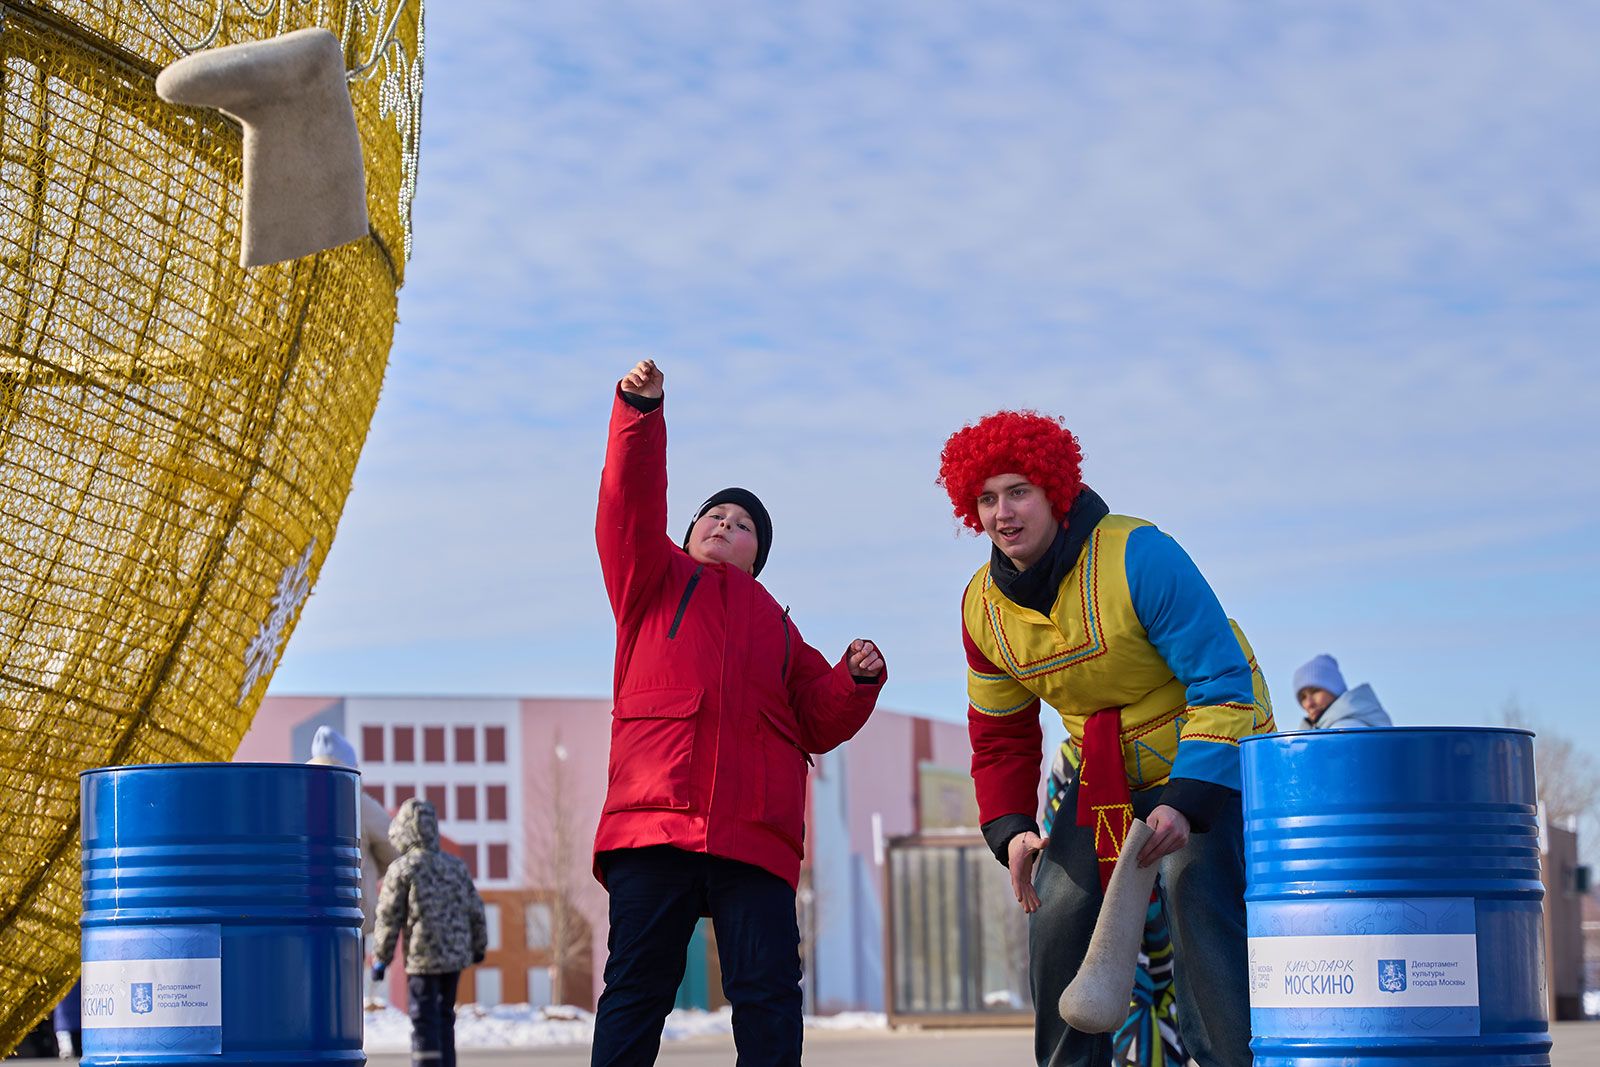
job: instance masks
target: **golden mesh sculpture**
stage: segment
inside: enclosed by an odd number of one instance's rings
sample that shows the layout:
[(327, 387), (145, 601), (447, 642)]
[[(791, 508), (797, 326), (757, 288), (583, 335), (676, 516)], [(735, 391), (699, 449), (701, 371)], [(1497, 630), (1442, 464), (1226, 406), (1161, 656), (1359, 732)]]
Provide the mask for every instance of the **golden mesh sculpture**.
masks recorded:
[[(229, 759), (236, 750), (332, 540), (383, 377), (409, 238), (423, 64), (422, 0), (0, 0), (0, 592), (0, 1048), (10, 1049), (75, 980), (79, 949), (78, 771), (101, 765)], [(248, 270), (239, 267), (241, 131), (218, 112), (177, 107), (156, 98), (153, 79), (163, 66), (203, 48), (259, 39), (310, 26), (325, 26), (341, 41), (364, 155), (371, 232), (363, 239), (310, 257)]]

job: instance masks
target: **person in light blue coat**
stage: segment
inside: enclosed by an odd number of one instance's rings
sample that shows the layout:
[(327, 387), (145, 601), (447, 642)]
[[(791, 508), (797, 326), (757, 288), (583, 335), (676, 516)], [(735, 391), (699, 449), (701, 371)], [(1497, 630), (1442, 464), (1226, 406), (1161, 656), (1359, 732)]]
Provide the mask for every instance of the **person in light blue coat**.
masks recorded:
[(1347, 686), (1336, 660), (1329, 654), (1319, 654), (1298, 668), (1294, 675), (1294, 689), (1298, 701), (1305, 713), (1304, 725), (1305, 729), (1341, 729), (1365, 727), (1388, 727), (1394, 725), (1370, 686), (1364, 683), (1352, 689)]

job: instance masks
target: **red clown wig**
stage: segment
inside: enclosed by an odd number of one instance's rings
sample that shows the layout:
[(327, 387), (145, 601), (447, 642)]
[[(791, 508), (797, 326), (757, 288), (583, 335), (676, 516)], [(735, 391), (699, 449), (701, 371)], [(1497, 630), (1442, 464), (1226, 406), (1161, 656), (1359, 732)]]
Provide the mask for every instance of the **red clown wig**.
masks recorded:
[(957, 518), (977, 533), (983, 531), (976, 504), (984, 482), (997, 474), (1019, 473), (1046, 492), (1056, 521), (1062, 521), (1082, 488), (1080, 443), (1065, 427), (1062, 420), (1027, 411), (1001, 411), (989, 415), (949, 436), (942, 450), (938, 483), (946, 489)]

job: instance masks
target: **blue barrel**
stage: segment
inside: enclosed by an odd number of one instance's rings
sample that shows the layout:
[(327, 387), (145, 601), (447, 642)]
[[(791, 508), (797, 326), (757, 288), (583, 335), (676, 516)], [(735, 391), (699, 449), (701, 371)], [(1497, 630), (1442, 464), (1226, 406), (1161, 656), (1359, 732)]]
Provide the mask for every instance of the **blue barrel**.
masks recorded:
[(363, 1038), (358, 774), (342, 767), (283, 764), (180, 764), (96, 769), (81, 775), (83, 896), (81, 993), (85, 1065), (364, 1063)]
[(1549, 1067), (1549, 1054), (1533, 736), (1525, 730), (1469, 728), (1384, 728), (1285, 733), (1248, 738), (1242, 744), (1252, 1032), (1256, 1067)]

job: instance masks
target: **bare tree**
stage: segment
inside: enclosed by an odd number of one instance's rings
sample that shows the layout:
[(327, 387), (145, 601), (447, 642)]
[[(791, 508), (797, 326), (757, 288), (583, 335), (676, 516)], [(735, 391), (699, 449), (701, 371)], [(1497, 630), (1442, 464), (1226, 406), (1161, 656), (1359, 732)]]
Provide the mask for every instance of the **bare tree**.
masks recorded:
[(1535, 771), (1540, 801), (1544, 803), (1547, 817), (1554, 822), (1576, 822), (1593, 819), (1600, 814), (1600, 767), (1593, 755), (1568, 737), (1543, 727), (1537, 717), (1524, 710), (1518, 701), (1511, 699), (1502, 708), (1502, 719), (1507, 726), (1533, 730), (1536, 735), (1534, 746)]
[(594, 888), (593, 880), (585, 876), (589, 840), (580, 832), (583, 824), (572, 784), (568, 754), (558, 730), (552, 742), (544, 779), (533, 784), (534, 801), (528, 810), (524, 881), (532, 889), (543, 891), (547, 927), (529, 930), (530, 945), (538, 938), (547, 945), (552, 967), (552, 998), (557, 1004), (588, 1003), (592, 992), (592, 926), (583, 909)]

